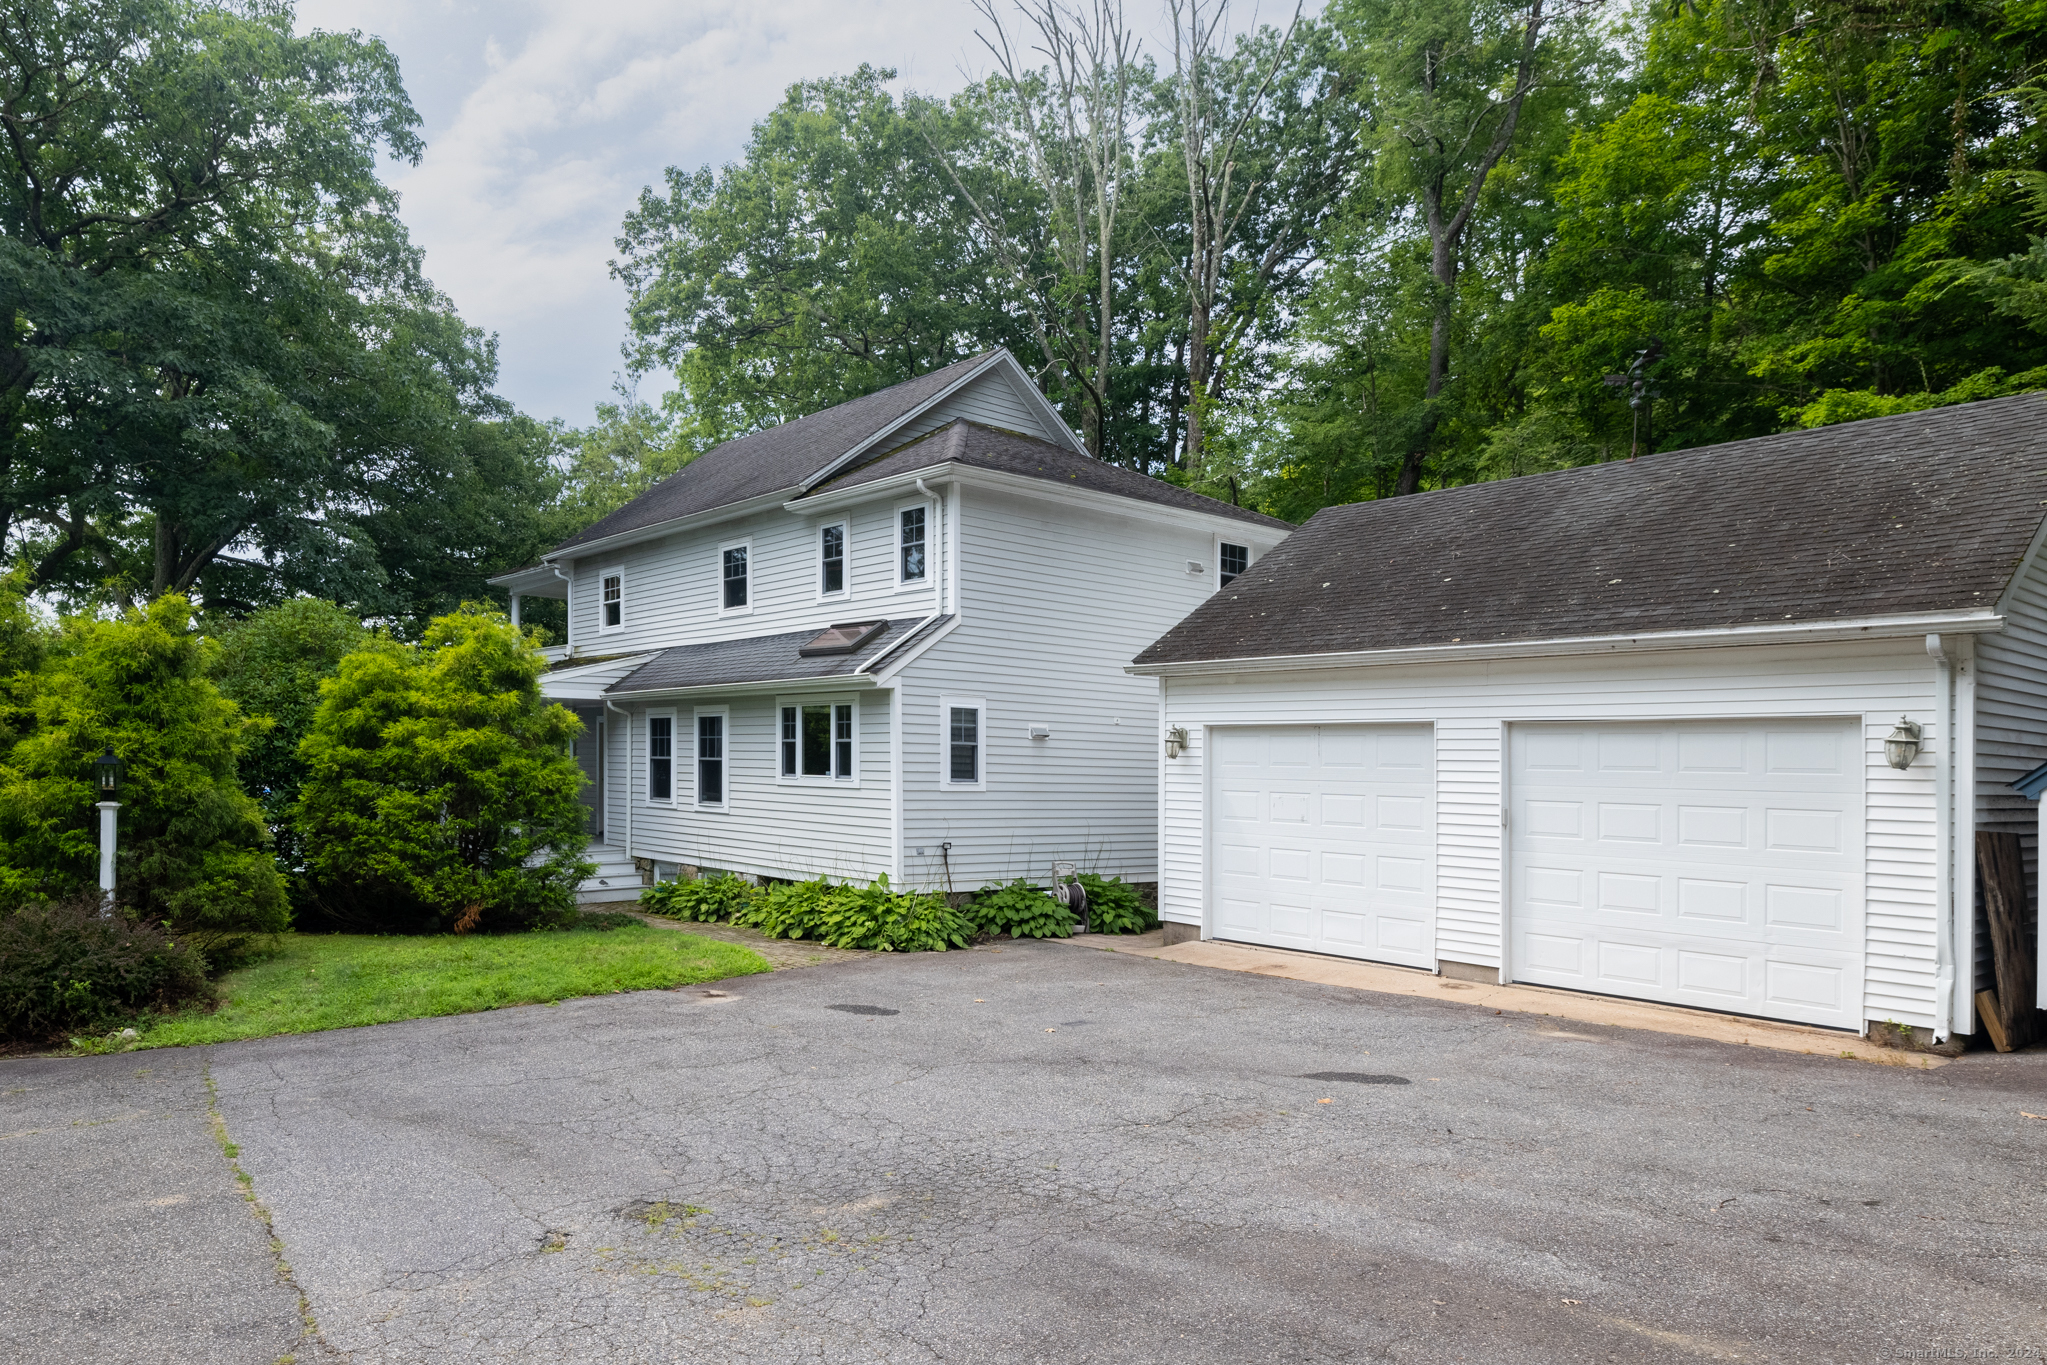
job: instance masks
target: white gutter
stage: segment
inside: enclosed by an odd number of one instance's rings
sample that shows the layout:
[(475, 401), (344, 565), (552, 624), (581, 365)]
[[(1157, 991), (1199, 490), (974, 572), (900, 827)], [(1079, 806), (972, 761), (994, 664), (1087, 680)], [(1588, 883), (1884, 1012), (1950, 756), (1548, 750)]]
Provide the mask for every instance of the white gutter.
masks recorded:
[(875, 679), (856, 671), (851, 674), (803, 677), (740, 683), (717, 683), (679, 687), (611, 692), (607, 694), (607, 705), (609, 697), (641, 701), (678, 699), (705, 695), (735, 693), (749, 694), (779, 691), (831, 691), (862, 690), (875, 687)]
[(1925, 613), (1824, 622), (1788, 623), (1700, 630), (1686, 630), (1372, 650), (1127, 665), (1125, 672), (1145, 676), (1183, 676), (1275, 672), (1359, 666), (1624, 653), (1766, 644), (1790, 644), (1914, 636), (1935, 629), (1945, 634), (1970, 635), (2003, 630), (2006, 619), (1994, 613)]
[[(876, 667), (945, 614), (947, 587), (945, 566), (956, 558), (946, 551), (947, 521), (945, 499), (925, 485), (924, 477), (914, 477), (913, 486), (928, 499), (938, 503), (938, 532), (929, 542), (937, 548), (944, 562), (932, 567), (935, 600), (933, 610), (898, 640), (885, 647), (856, 671), (857, 675), (867, 677), (871, 683), (878, 681), (874, 671)], [(892, 547), (891, 554), (900, 554), (900, 543)]]
[(543, 563), (551, 567), (557, 555), (572, 559), (584, 558), (624, 546), (738, 518), (782, 504), (791, 490), (782, 489), (737, 502), (619, 532), (595, 540), (567, 545), (543, 557)]

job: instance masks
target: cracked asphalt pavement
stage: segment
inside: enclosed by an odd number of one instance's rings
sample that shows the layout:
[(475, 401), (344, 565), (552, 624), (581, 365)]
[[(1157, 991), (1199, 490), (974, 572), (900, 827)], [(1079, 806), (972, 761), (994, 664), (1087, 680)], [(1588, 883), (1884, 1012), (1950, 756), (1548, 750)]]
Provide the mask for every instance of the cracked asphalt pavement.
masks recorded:
[[(1931, 1072), (1888, 1068), (1220, 972), (1052, 943), (881, 957), (712, 985), (181, 1051), (0, 1062), (0, 1148), (9, 1232), (0, 1263), (0, 1356), (11, 1362), (526, 1362), (1533, 1362), (1701, 1360), (1872, 1362), (1942, 1352), (2047, 1353), (2047, 1120), (2047, 1054), (1967, 1058)], [(207, 1079), (280, 1244), (273, 1249), (209, 1128)]]

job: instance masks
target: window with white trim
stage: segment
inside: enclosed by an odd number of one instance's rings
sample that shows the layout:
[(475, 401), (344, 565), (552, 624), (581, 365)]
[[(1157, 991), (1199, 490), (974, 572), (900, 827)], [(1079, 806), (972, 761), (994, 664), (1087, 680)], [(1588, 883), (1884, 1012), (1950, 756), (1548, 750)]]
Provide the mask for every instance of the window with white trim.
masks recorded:
[(1219, 584), (1226, 585), (1246, 571), (1250, 562), (1250, 551), (1248, 546), (1224, 542), (1219, 545)]
[(790, 699), (777, 704), (779, 775), (784, 781), (815, 781), (850, 782), (855, 780), (856, 709), (854, 702), (831, 699)]
[(600, 630), (609, 631), (621, 629), (623, 624), (623, 569), (619, 568), (603, 573), (600, 578)]
[(729, 805), (727, 787), (727, 747), (730, 713), (722, 707), (714, 710), (700, 710), (695, 713), (695, 804), (701, 808), (725, 808)]
[(924, 504), (900, 509), (898, 515), (898, 583), (903, 585), (925, 582), (927, 575), (927, 531), (929, 519), (929, 508)]
[(720, 612), (737, 612), (750, 610), (750, 543), (743, 542), (721, 547)]
[(823, 598), (845, 596), (848, 590), (848, 525), (842, 521), (821, 526), (818, 533), (818, 597)]
[(985, 747), (987, 726), (985, 701), (977, 698), (941, 697), (941, 747), (940, 751), (941, 785), (953, 788), (980, 788), (986, 785)]
[(650, 803), (672, 803), (674, 792), (674, 737), (675, 719), (673, 713), (649, 713), (647, 720), (647, 798)]

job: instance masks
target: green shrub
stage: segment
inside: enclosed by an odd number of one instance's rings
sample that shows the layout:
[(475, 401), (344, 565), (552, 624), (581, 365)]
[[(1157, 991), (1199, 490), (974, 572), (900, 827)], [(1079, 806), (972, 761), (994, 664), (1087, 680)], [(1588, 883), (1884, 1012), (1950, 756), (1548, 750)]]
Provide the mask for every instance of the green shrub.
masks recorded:
[(969, 905), (968, 913), (977, 929), (984, 934), (1006, 933), (1019, 938), (1069, 937), (1075, 928), (1075, 918), (1064, 904), (1035, 889), (1021, 878), (1005, 886), (983, 886)]
[(732, 914), (733, 923), (755, 928), (768, 937), (822, 940), (821, 930), (828, 904), (841, 890), (822, 878), (806, 882), (775, 884), (755, 889), (750, 900)]
[(759, 894), (759, 890), (738, 876), (722, 873), (713, 876), (663, 882), (642, 891), (637, 902), (646, 912), (687, 922), (709, 922), (729, 919), (750, 905)]
[(109, 746), (127, 766), (120, 795), (117, 883), (122, 898), (142, 920), (169, 924), (177, 936), (220, 966), (245, 948), (252, 936), (280, 932), (291, 922), (284, 880), (274, 862), (262, 813), (237, 780), (237, 760), (269, 722), (249, 719), (204, 676), (207, 645), (193, 629), (187, 600), (169, 593), (148, 606), (112, 619), (68, 617), (48, 640), (40, 666), (5, 680), (7, 745), (0, 763), (0, 908), (91, 894), (96, 890), (97, 840), (93, 763)]
[(324, 681), (310, 732), (299, 749), (308, 771), (294, 815), (323, 919), (345, 927), (399, 932), (496, 931), (565, 923), (576, 912), (576, 885), (593, 867), (584, 860), (586, 811), (578, 795), (584, 779), (567, 746), (581, 725), (569, 711), (544, 699), (538, 683), (546, 664), (537, 645), (496, 610), (473, 606), (432, 621), (418, 647), (375, 636), (343, 659), (336, 677)]
[(1136, 889), (1119, 878), (1103, 878), (1091, 873), (1080, 873), (1078, 879), (1086, 890), (1089, 904), (1089, 922), (1092, 932), (1112, 934), (1133, 934), (1146, 932), (1158, 926), (1159, 920), (1151, 908), (1146, 906)]
[(276, 856), (288, 875), (301, 868), (305, 854), (291, 817), (308, 769), (298, 747), (310, 731), (320, 696), (319, 683), (337, 673), (341, 660), (364, 642), (368, 633), (356, 615), (328, 601), (300, 596), (261, 610), (244, 619), (214, 628), (217, 645), (208, 664), (208, 676), (245, 714), (269, 720), (270, 728), (253, 736), (239, 762), (237, 771), (244, 788), (258, 803), (276, 839)]
[(834, 895), (824, 898), (820, 925), (813, 937), (829, 946), (872, 951), (940, 951), (967, 946), (974, 935), (974, 926), (940, 895), (913, 892), (893, 893), (885, 874), (865, 888), (839, 887)]
[(96, 897), (86, 896), (61, 902), (33, 903), (0, 917), (0, 1037), (12, 1042), (47, 1043), (73, 1032), (94, 1030), (144, 1009), (168, 1010), (214, 1000), (204, 958), (194, 949), (166, 934), (160, 926), (121, 916), (101, 918)]
[(870, 951), (940, 951), (968, 945), (974, 934), (973, 926), (939, 895), (893, 891), (885, 874), (865, 888), (832, 884), (824, 879), (752, 889), (747, 903), (732, 914), (732, 923), (754, 927), (768, 937), (811, 940), (832, 947)]

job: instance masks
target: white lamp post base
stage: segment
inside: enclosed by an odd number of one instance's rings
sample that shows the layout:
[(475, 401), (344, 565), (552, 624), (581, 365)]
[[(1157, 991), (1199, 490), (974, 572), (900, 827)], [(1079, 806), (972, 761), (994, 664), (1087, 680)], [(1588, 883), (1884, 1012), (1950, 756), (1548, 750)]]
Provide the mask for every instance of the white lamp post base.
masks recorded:
[(110, 801), (96, 803), (100, 814), (100, 854), (99, 885), (102, 895), (102, 916), (111, 916), (115, 889), (116, 817), (121, 803)]

